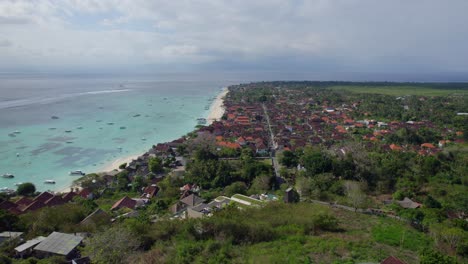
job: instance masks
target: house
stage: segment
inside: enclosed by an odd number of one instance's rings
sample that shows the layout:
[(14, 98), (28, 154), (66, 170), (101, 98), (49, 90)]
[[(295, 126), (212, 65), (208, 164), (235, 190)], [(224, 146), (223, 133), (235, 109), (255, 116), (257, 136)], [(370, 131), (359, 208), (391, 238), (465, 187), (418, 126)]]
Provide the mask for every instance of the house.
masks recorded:
[(286, 203), (295, 203), (299, 201), (299, 197), (297, 192), (291, 187), (289, 187), (289, 188), (285, 190), (284, 201)]
[(186, 204), (186, 205), (191, 207), (195, 206), (204, 202), (204, 199), (194, 194), (192, 194), (180, 200), (181, 203)]
[(148, 186), (144, 188), (143, 193), (141, 197), (147, 198), (149, 199), (155, 197), (159, 190), (160, 189), (156, 186)]
[(421, 144), (422, 149), (423, 148), (434, 149), (436, 148), (433, 144), (429, 143), (425, 143)]
[(45, 202), (54, 196), (54, 195), (48, 192), (44, 192), (42, 193), (33, 199), (33, 201), (37, 201), (45, 204)]
[(15, 248), (16, 255), (21, 258), (27, 257), (31, 255), (33, 252), (33, 248), (38, 244), (44, 240), (46, 239), (46, 237), (40, 236), (36, 237), (36, 238), (29, 240)]
[(65, 202), (69, 202), (69, 201), (73, 200), (74, 197), (78, 195), (78, 194), (72, 191), (70, 192), (69, 192), (63, 195), (62, 198)]
[(93, 194), (89, 189), (85, 188), (84, 188), (80, 191), (79, 191), (78, 195), (79, 195), (85, 199), (93, 199), (94, 195)]
[(96, 224), (100, 223), (109, 222), (111, 218), (106, 212), (99, 208), (90, 214), (79, 223), (81, 225), (85, 225)]
[(421, 207), (421, 204), (413, 201), (407, 197), (406, 197), (401, 201), (397, 201), (397, 202), (401, 207), (409, 209), (415, 209)]
[[(194, 194), (189, 194), (191, 195), (186, 196), (178, 201), (177, 203), (171, 206), (170, 210), (173, 214), (177, 214), (184, 211), (188, 208), (191, 208), (203, 203), (205, 200), (202, 198)], [(183, 192), (187, 194), (188, 191)]]
[(115, 203), (114, 204), (111, 208), (111, 210), (116, 210), (122, 208), (124, 208), (135, 209), (135, 208), (137, 204), (136, 200), (134, 200), (128, 197), (129, 196), (124, 196), (124, 197)]
[(404, 262), (393, 256), (390, 256), (388, 257), (381, 262), (381, 264), (405, 264)]
[(3, 231), (5, 232), (0, 233), (0, 244), (4, 242), (5, 241), (7, 241), (18, 238), (22, 236), (23, 232), (7, 231)]
[(68, 259), (78, 256), (77, 247), (82, 243), (83, 237), (71, 234), (62, 233), (54, 232), (51, 234), (37, 245), (34, 249), (35, 254), (40, 257), (49, 257), (55, 255), (59, 255), (64, 256)]
[(219, 200), (217, 199), (207, 204), (203, 203), (201, 203), (196, 206), (187, 208), (187, 214), (188, 218), (200, 218), (204, 216), (211, 216), (213, 211), (217, 211), (221, 209), (227, 204), (230, 202), (230, 199), (226, 198), (227, 199), (223, 199)]

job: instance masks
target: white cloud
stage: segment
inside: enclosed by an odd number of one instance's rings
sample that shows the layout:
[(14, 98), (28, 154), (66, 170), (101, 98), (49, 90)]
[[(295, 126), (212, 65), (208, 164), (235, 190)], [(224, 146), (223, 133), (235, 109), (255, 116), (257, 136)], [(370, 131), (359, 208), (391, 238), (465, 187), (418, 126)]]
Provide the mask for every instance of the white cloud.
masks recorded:
[(203, 63), (221, 61), (267, 61), (271, 59), (288, 57), (297, 58), (316, 67), (325, 62), (346, 69), (387, 69), (396, 70), (404, 66), (417, 71), (420, 65), (429, 65), (436, 70), (467, 70), (468, 64), (463, 58), (468, 57), (468, 18), (464, 13), (468, 8), (468, 1), (418, 0), (411, 1), (335, 0), (286, 1), (280, 0), (232, 1), (211, 0), (201, 1), (105, 0), (66, 0), (60, 1), (45, 0), (41, 1), (0, 1), (0, 35), (16, 45), (0, 52), (0, 64), (10, 65), (15, 63), (21, 66), (48, 64), (55, 65), (99, 65), (103, 67), (113, 64)]

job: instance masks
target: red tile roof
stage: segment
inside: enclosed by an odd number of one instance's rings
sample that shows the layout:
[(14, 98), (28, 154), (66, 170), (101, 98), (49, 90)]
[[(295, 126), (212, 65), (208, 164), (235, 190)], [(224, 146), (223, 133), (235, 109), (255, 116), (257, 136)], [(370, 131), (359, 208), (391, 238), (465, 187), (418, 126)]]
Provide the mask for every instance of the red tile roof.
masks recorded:
[(65, 200), (67, 202), (71, 201), (74, 197), (78, 195), (77, 193), (73, 192), (69, 192), (67, 193), (62, 196), (63, 200)]
[(158, 187), (154, 186), (149, 186), (144, 189), (142, 197), (143, 196), (147, 197), (145, 198), (150, 198), (154, 197), (157, 193), (159, 189)]
[(77, 194), (86, 199), (88, 199), (91, 194), (92, 194), (91, 191), (85, 188), (83, 189)]
[(429, 143), (425, 143), (421, 144), (421, 148), (422, 147), (433, 149), (436, 148), (433, 144)]
[(58, 196), (53, 196), (53, 197), (46, 201), (45, 204), (45, 205), (50, 206), (54, 206), (61, 205), (66, 203), (67, 202), (63, 200), (62, 197)]
[(17, 204), (4, 200), (6, 201), (1, 202), (0, 205), (0, 209), (7, 210), (11, 208), (16, 208)]
[(124, 207), (132, 209), (136, 208), (135, 207), (137, 202), (136, 201), (132, 199), (127, 196), (124, 196), (123, 198), (118, 201), (112, 206), (111, 210), (118, 209)]
[(236, 149), (240, 148), (240, 145), (238, 143), (234, 143), (223, 141), (219, 142), (218, 141), (217, 145), (223, 147), (234, 149)]
[(390, 256), (388, 257), (380, 263), (383, 264), (405, 264), (404, 262), (393, 256)]
[(24, 197), (21, 198), (14, 203), (18, 204), (16, 205), (27, 206), (33, 202), (31, 199)]
[(24, 212), (28, 212), (37, 210), (42, 208), (46, 206), (45, 205), (43, 202), (35, 200), (36, 201), (34, 201), (29, 205), (22, 210)]
[(399, 146), (394, 144), (392, 144), (389, 146), (391, 150), (398, 151), (402, 150), (402, 147)]
[(38, 196), (34, 198), (34, 201), (38, 201), (44, 203), (48, 200), (54, 196), (54, 195), (48, 192), (44, 192), (42, 193)]

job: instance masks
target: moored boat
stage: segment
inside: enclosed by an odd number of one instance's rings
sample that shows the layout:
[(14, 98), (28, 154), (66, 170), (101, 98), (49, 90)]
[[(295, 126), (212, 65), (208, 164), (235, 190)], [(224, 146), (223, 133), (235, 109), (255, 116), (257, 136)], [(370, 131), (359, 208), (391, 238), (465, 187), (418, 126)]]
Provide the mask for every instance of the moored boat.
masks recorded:
[(204, 118), (198, 118), (197, 121), (198, 125), (203, 125), (207, 123), (207, 120)]
[(55, 184), (56, 183), (55, 180), (45, 180), (44, 183), (47, 184)]
[(70, 175), (78, 175), (82, 176), (86, 174), (82, 171), (80, 170), (74, 170), (76, 171), (72, 171), (71, 170)]
[(14, 175), (9, 173), (5, 173), (7, 174), (3, 174), (2, 177), (5, 178), (14, 178)]

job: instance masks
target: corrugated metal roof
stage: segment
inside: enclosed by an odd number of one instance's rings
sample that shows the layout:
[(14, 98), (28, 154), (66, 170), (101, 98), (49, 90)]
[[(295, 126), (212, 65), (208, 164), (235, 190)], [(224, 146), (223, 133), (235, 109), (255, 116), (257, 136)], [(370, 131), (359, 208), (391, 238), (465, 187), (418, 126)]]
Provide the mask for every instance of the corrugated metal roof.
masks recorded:
[(26, 241), (25, 243), (15, 248), (16, 251), (20, 253), (38, 244), (44, 240), (46, 239), (46, 237), (40, 236), (30, 240)]
[(80, 244), (83, 239), (82, 237), (69, 234), (62, 233), (54, 232), (50, 235), (38, 245), (33, 249), (39, 251), (48, 252), (61, 255), (67, 255)]

